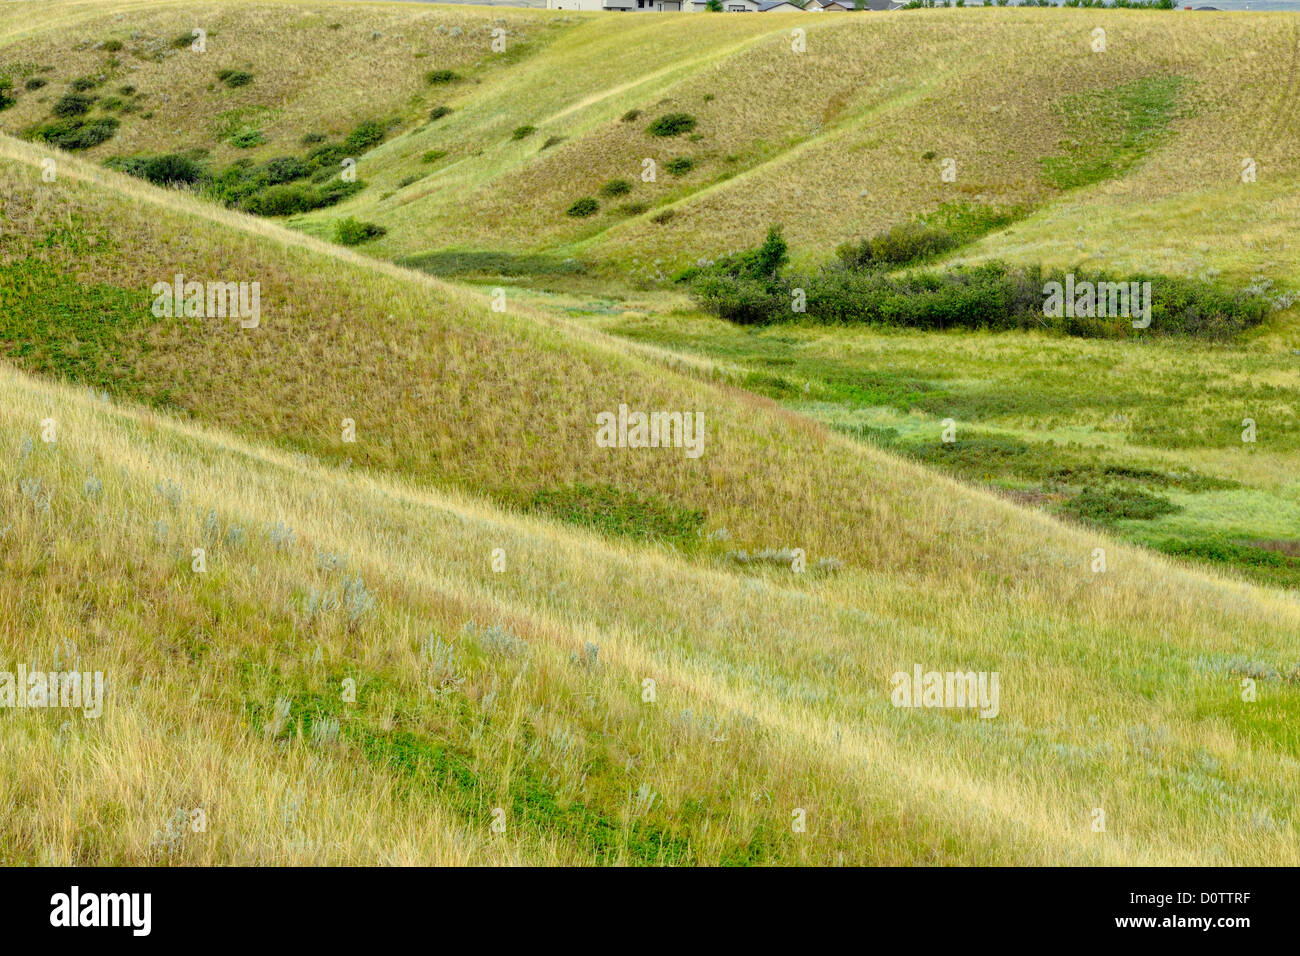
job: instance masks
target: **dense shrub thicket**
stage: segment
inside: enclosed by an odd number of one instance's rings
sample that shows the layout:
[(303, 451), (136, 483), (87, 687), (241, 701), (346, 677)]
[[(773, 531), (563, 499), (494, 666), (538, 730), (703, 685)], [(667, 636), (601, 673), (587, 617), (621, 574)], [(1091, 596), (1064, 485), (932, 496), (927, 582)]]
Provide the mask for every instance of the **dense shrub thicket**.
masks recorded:
[(67, 118), (37, 126), (27, 131), (27, 135), (33, 140), (46, 142), (67, 150), (79, 150), (92, 148), (110, 139), (116, 132), (120, 123), (115, 117), (102, 117), (88, 120)]
[(1131, 315), (1087, 315), (1047, 314), (1048, 283), (1068, 284), (1064, 270), (1046, 271), (1037, 265), (1013, 266), (997, 261), (974, 266), (890, 273), (886, 268), (923, 260), (950, 247), (946, 232), (907, 227), (893, 230), (861, 243), (841, 248), (839, 260), (815, 272), (800, 275), (783, 273), (789, 255), (779, 227), (772, 227), (763, 245), (751, 251), (724, 256), (712, 263), (687, 270), (678, 276), (703, 309), (741, 325), (793, 321), (846, 324), (872, 323), (929, 329), (974, 328), (995, 330), (1042, 328), (1085, 337), (1123, 337), (1139, 334), (1182, 335), (1213, 339), (1229, 338), (1264, 321), (1273, 304), (1254, 290), (1232, 289), (1209, 281), (1158, 275), (1116, 276), (1101, 272), (1074, 272), (1070, 284), (1083, 290), (1083, 283), (1150, 283), (1150, 325), (1140, 331), (1132, 326), (1138, 303), (1134, 302)]
[(346, 181), (339, 176), (344, 158), (354, 157), (385, 139), (390, 125), (371, 120), (360, 123), (342, 143), (316, 145), (303, 157), (286, 155), (258, 164), (249, 159), (240, 160), (221, 170), (208, 168), (203, 150), (153, 156), (118, 157), (108, 160), (106, 164), (159, 185), (189, 187), (225, 204), (259, 215), (286, 216), (331, 206), (365, 188), (364, 181)]

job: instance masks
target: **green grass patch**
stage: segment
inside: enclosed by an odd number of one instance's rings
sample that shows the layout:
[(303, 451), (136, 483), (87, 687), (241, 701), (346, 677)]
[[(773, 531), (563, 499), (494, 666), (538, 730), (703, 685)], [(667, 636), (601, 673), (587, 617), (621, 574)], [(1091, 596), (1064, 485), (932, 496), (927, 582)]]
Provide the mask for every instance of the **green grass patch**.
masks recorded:
[(144, 290), (132, 291), (109, 285), (80, 283), (63, 266), (32, 257), (13, 261), (0, 271), (0, 355), (31, 372), (107, 390), (124, 390), (136, 397), (140, 396), (127, 386), (135, 372), (127, 357), (142, 348), (144, 327), (157, 321), (150, 313), (151, 297)]
[(702, 511), (684, 508), (672, 502), (633, 490), (621, 489), (612, 485), (575, 484), (536, 492), (526, 503), (524, 510), (596, 530), (604, 534), (668, 543), (687, 549), (695, 548), (706, 518)]
[(1122, 176), (1165, 138), (1170, 124), (1179, 111), (1183, 78), (1176, 76), (1152, 76), (1132, 83), (1100, 90), (1082, 91), (1063, 98), (1054, 108), (1071, 130), (1071, 136), (1059, 144), (1060, 154), (1040, 159), (1042, 173), (1047, 182), (1061, 190), (1077, 188)]
[(581, 275), (587, 271), (586, 265), (580, 260), (542, 254), (518, 254), (495, 251), (439, 251), (404, 257), (397, 260), (399, 264), (440, 276), (471, 276), (504, 277)]

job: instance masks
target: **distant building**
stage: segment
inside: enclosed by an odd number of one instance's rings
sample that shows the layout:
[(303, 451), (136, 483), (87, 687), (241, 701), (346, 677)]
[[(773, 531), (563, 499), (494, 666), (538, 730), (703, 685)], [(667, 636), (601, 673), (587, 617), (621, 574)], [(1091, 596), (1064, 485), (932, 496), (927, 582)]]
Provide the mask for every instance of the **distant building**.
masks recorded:
[[(628, 12), (707, 12), (707, 0), (546, 0), (547, 9), (564, 10)], [(801, 8), (788, 0), (721, 0), (723, 12), (791, 12), (795, 11), (816, 12), (824, 9), (853, 10), (853, 0), (833, 0), (828, 6), (825, 0), (809, 0), (806, 6)], [(873, 9), (895, 9), (901, 7), (901, 3), (884, 0), (868, 0)]]
[[(882, 11), (903, 9), (904, 4), (898, 0), (865, 0), (861, 9), (875, 11)], [(825, 0), (821, 9), (828, 12), (854, 12), (857, 8), (854, 0)]]
[(546, 9), (583, 11), (640, 12), (680, 12), (685, 8), (689, 10), (693, 5), (691, 0), (547, 0)]

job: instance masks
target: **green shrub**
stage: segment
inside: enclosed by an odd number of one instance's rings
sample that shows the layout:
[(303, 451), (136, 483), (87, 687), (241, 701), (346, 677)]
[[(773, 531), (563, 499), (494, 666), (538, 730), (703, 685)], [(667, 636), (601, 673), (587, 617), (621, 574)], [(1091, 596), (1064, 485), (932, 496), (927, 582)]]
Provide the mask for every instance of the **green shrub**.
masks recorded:
[(100, 81), (90, 77), (83, 76), (74, 79), (69, 84), (69, 88), (74, 92), (82, 93), (95, 88), (100, 85)]
[(307, 158), (308, 164), (315, 168), (328, 169), (332, 174), (344, 158), (349, 157), (349, 149), (343, 144), (326, 144), (309, 151)]
[(421, 158), (421, 163), (433, 163), (447, 155), (447, 150), (430, 150), (424, 153)]
[(342, 145), (356, 153), (361, 153), (382, 142), (386, 136), (387, 128), (383, 123), (375, 120), (362, 121), (348, 136)]
[(318, 132), (310, 132), (303, 135), (300, 140), (301, 145), (312, 145), (322, 143), (326, 140), (325, 134)]
[(649, 208), (648, 204), (641, 202), (635, 202), (631, 203), (624, 203), (619, 206), (619, 211), (626, 215), (633, 216), (645, 213)]
[(111, 116), (92, 120), (66, 119), (35, 128), (28, 133), (29, 137), (72, 151), (91, 148), (105, 142), (115, 134), (120, 122)]
[(100, 101), (100, 108), (106, 111), (116, 111), (120, 110), (126, 105), (126, 101), (122, 98), (117, 96), (109, 96)]
[(298, 184), (267, 187), (247, 197), (240, 205), (245, 211), (265, 216), (279, 216), (290, 215), (311, 210), (318, 207), (315, 189)]
[(642, 114), (639, 109), (630, 109), (622, 115), (621, 120), (623, 122), (632, 122), (639, 118)]
[(445, 69), (441, 69), (428, 72), (425, 77), (427, 83), (431, 85), (442, 85), (452, 83), (460, 78), (458, 74), (451, 70)]
[(675, 209), (667, 208), (650, 217), (652, 222), (658, 224), (664, 224), (671, 220), (675, 215)]
[(665, 165), (666, 169), (674, 176), (681, 176), (691, 171), (695, 166), (695, 160), (690, 157), (677, 157), (668, 161)]
[(707, 267), (687, 270), (680, 278), (690, 282), (691, 293), (704, 309), (739, 324), (759, 324), (775, 320), (781, 308), (789, 308), (789, 294), (780, 282), (780, 269), (788, 260), (788, 248), (779, 226), (772, 226), (762, 246), (742, 253), (723, 256)]
[(236, 88), (248, 85), (253, 81), (254, 76), (251, 72), (240, 70), (228, 69), (224, 69), (217, 72), (218, 79), (230, 88)]
[(454, 112), (449, 106), (443, 105), (439, 105), (431, 110), (429, 114), (429, 121), (434, 122)]
[(591, 216), (599, 211), (599, 203), (594, 197), (582, 197), (571, 204), (566, 211), (567, 215), (578, 218)]
[(106, 52), (111, 53), (121, 51), (124, 46), (123, 42), (115, 38), (107, 40), (102, 43), (102, 49)]
[(173, 38), (170, 45), (175, 49), (184, 49), (190, 47), (195, 38), (192, 30), (178, 35)]
[(47, 85), (47, 80), (40, 77), (33, 77), (26, 80), (24, 84), (25, 89), (29, 91), (33, 91), (41, 88)]
[(531, 135), (536, 132), (536, 127), (529, 125), (524, 125), (516, 128), (512, 133), (511, 139), (516, 140), (521, 140)]
[(1165, 498), (1135, 488), (1111, 487), (1094, 488), (1088, 487), (1061, 506), (1063, 512), (1086, 522), (1102, 525), (1110, 525), (1122, 520), (1151, 520), (1166, 514), (1176, 513), (1182, 509)]
[(16, 103), (16, 99), (11, 95), (12, 85), (12, 80), (7, 76), (0, 76), (0, 110), (7, 109)]
[(343, 245), (352, 246), (377, 238), (386, 234), (386, 229), (376, 224), (361, 221), (353, 217), (347, 217), (337, 222), (335, 226), (335, 239)]
[(192, 158), (178, 154), (167, 154), (146, 158), (141, 161), (138, 171), (127, 170), (157, 185), (191, 185), (199, 183), (204, 177), (203, 167)]
[(266, 139), (264, 135), (260, 130), (250, 128), (241, 130), (233, 135), (228, 139), (229, 143), (237, 148), (252, 148), (265, 143)]
[(240, 200), (238, 206), (246, 211), (265, 216), (283, 216), (297, 214), (337, 204), (341, 200), (365, 187), (362, 181), (347, 183), (340, 179), (335, 179), (322, 186), (298, 182), (261, 188)]
[(647, 132), (657, 137), (672, 137), (688, 133), (696, 127), (696, 119), (691, 115), (684, 113), (670, 113), (663, 116), (651, 123), (647, 128)]
[(602, 185), (599, 192), (603, 196), (611, 198), (628, 194), (632, 189), (632, 183), (626, 179), (619, 178), (608, 181)]
[(544, 151), (564, 141), (565, 137), (557, 135), (551, 135), (545, 140), (539, 149), (539, 152)]
[[(1048, 314), (1048, 283), (1067, 284), (1064, 272), (1045, 273), (1039, 266), (1012, 267), (997, 261), (973, 266), (895, 275), (873, 267), (859, 268), (843, 261), (806, 276), (781, 276), (778, 269), (768, 271), (772, 256), (759, 250), (722, 257), (708, 267), (685, 270), (678, 278), (690, 284), (692, 294), (706, 310), (740, 324), (798, 319), (828, 323), (897, 325), (925, 329), (973, 328), (988, 329), (1049, 329), (1075, 336), (1120, 338), (1138, 335), (1171, 335), (1223, 340), (1261, 323), (1273, 308), (1269, 299), (1252, 289), (1232, 290), (1203, 281), (1178, 277), (1142, 275), (1119, 278), (1102, 273), (1078, 273), (1074, 277), (1077, 298), (1088, 282), (1095, 291), (1099, 283), (1149, 283), (1151, 324), (1139, 332), (1132, 324), (1135, 317), (1109, 314), (1097, 317)], [(886, 254), (912, 255), (918, 247), (907, 242), (887, 246)], [(792, 311), (795, 289), (803, 290), (806, 314)]]
[(53, 106), (52, 111), (55, 116), (67, 118), (81, 116), (89, 111), (96, 98), (78, 93), (66, 93)]
[(259, 168), (258, 173), (265, 182), (270, 185), (277, 185), (308, 177), (312, 170), (306, 162), (296, 156), (282, 156), (269, 160)]
[(841, 261), (848, 268), (869, 268), (900, 265), (917, 262), (934, 257), (959, 245), (958, 239), (946, 230), (914, 222), (894, 226), (888, 231), (856, 243), (846, 243), (836, 250)]

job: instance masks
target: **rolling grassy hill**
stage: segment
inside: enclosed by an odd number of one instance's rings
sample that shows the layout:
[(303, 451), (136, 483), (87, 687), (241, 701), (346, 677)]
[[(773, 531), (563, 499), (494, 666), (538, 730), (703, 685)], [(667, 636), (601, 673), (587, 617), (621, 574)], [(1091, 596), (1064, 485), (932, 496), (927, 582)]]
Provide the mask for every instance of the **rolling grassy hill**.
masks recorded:
[[(9, 661), (73, 654), (110, 672), (109, 707), (101, 723), (35, 710), (5, 715), (6, 749), (48, 756), (6, 766), (7, 861), (1040, 862), (1296, 862), (1295, 599), (1178, 567), (1101, 535), (1070, 528), (800, 421), (764, 402), (668, 369), (655, 357), (523, 309), (500, 317), (484, 298), (67, 158), (55, 189), (36, 190), (41, 150), (4, 140), (6, 316), (25, 316), (74, 279), (99, 322), (4, 337), (17, 366), (80, 383), (76, 390), (4, 371), (3, 631)], [(480, 495), (513, 505), (568, 482), (607, 483), (671, 512), (703, 511), (694, 540), (584, 531), (583, 514), (503, 511)], [(220, 319), (147, 323), (151, 263), (169, 272), (260, 277), (265, 289), (259, 329)], [(615, 402), (705, 410), (709, 446), (695, 473), (683, 457), (594, 448), (592, 413)], [(1000, 671), (1003, 689), (998, 719), (890, 707), (888, 676), (913, 664)], [(721, 547), (804, 545), (810, 572), (734, 561)], [(178, 826), (176, 811), (206, 810), (205, 835)], [(357, 420), (356, 444), (335, 442), (344, 414)], [(1261, 700), (1243, 703), (1238, 685), (1253, 674)], [(40, 773), (57, 755), (72, 783)], [(790, 829), (796, 808), (811, 810), (807, 832)], [(823, 554), (844, 562), (837, 572), (810, 569)], [(1107, 571), (1091, 571), (1095, 547), (1108, 550)], [(506, 835), (491, 833), (494, 809), (505, 810)], [(357, 681), (357, 703), (341, 700), (344, 679)], [(656, 702), (641, 702), (644, 679), (657, 681)], [(44, 419), (57, 423), (57, 442), (40, 440)], [(191, 570), (194, 547), (206, 549), (206, 571)], [(504, 549), (506, 571), (492, 572), (492, 549)], [(1096, 807), (1110, 820), (1103, 834), (1091, 830)], [(725, 546), (697, 534), (729, 527)]]
[[(1047, 387), (1082, 351), (1031, 337), (772, 330), (756, 336), (683, 314), (589, 316), (535, 293), (459, 286), (321, 241), (327, 219), (353, 212), (390, 230), (366, 250), (393, 256), (450, 246), (556, 258), (581, 249), (627, 265), (638, 217), (609, 230), (563, 215), (570, 188), (616, 174), (656, 110), (693, 112), (705, 148), (736, 151), (748, 173), (684, 185), (659, 241), (714, 242), (689, 210), (779, 194), (775, 166), (855, 131), (898, 143), (908, 101), (975, 130), (941, 93), (944, 77), (976, 76), (990, 40), (967, 23), (999, 23), (1028, 69), (1048, 71), (1031, 53), (1084, 19), (1070, 12), (962, 11), (922, 18), (908, 43), (892, 18), (809, 25), (809, 56), (822, 40), (846, 63), (893, 62), (864, 84), (838, 70), (832, 110), (811, 72), (782, 96), (788, 115), (726, 91), (786, 80), (789, 18), (617, 18), (378, 4), (67, 4), (41, 25), (0, 13), (0, 55), (53, 77), (0, 114), (9, 132), (41, 119), (66, 84), (118, 55), (97, 97), (122, 84), (212, 107), (177, 110), (163, 127), (128, 111), (111, 139), (79, 156), (0, 136), (0, 667), (77, 660), (110, 676), (103, 718), (29, 709), (0, 713), (2, 749), (28, 756), (0, 772), (3, 863), (894, 863), (1297, 864), (1300, 758), (1297, 596), (1177, 563), (1096, 528), (1061, 522), (844, 432), (866, 424), (925, 439), (949, 402), (964, 424), (989, 411), (1030, 433), (1044, 408), (1069, 432), (1071, 395), (1105, 393), (1117, 365), (1140, 406), (1195, 362), (1285, 391), (1295, 370), (1257, 351), (1134, 352), (1132, 343), (1096, 343), (1068, 383)], [(101, 167), (111, 154), (204, 148), (219, 165), (240, 154), (200, 118), (255, 106), (268, 142), (242, 151), (262, 162), (321, 130), (333, 141), (375, 116), (401, 120), (358, 164), (363, 192), (290, 228)], [(1259, 57), (1213, 60), (1238, 30), (1232, 18), (1210, 18), (1195, 50), (1112, 42), (1096, 83), (1167, 116), (1149, 68), (1207, 58), (1228, 76), (1273, 69)], [(891, 674), (922, 669), (999, 672), (999, 715), (891, 705)], [(619, 407), (703, 412), (706, 450), (599, 448), (595, 415)], [(152, 287), (180, 273), (191, 279), (260, 282), (260, 321), (151, 315)], [(1114, 190), (1179, 142), (1195, 109), (1139, 150), (1125, 139), (1152, 124), (1125, 118), (1100, 156), (1118, 168), (1135, 149), (1144, 162), (1091, 189)], [(1219, 463), (1275, 501), (1289, 493), (1291, 447)], [(184, 32), (196, 18), (217, 24), (202, 72), (182, 69), (184, 52), (130, 58), (130, 48)], [(941, 400), (880, 366), (945, 363), (964, 351), (979, 356)], [(789, 229), (808, 254), (868, 221), (833, 205)], [(384, 84), (351, 87), (339, 75), (368, 76), (365, 55), (331, 73), (374, 33), (393, 45)], [(998, 200), (1043, 204), (1036, 216), (1060, 214), (1083, 193), (1028, 180)], [(742, 246), (766, 221), (761, 204), (717, 225), (719, 241)], [(432, 148), (449, 148), (428, 182), (383, 196)], [(998, 73), (986, 81), (1047, 118), (1053, 101)], [(492, 22), (504, 16), (526, 52), (484, 54)], [(1161, 34), (1157, 15), (1088, 14)], [(253, 81), (230, 88), (214, 70), (245, 69)], [(1242, 395), (1205, 399), (1204, 422)], [(1194, 407), (1193, 395), (1171, 390), (1171, 413)], [(997, 405), (999, 366), (1018, 388)], [(923, 84), (879, 78), (943, 69)], [(1115, 415), (1121, 406), (1089, 401), (1087, 415)], [(448, 84), (423, 82), (437, 68), (461, 75)], [(792, 570), (790, 548), (806, 550), (808, 571)], [(446, 104), (454, 111), (426, 127), (427, 110)], [(798, 132), (815, 110), (826, 130)]]
[[(46, 120), (62, 93), (79, 78), (94, 80), (92, 116), (118, 119), (117, 134), (88, 152), (96, 157), (202, 150), (213, 165), (307, 153), (302, 137), (316, 133), (334, 142), (364, 118), (393, 123), (389, 140), (358, 159), (366, 189), (340, 206), (305, 216), (294, 225), (327, 236), (338, 216), (353, 214), (389, 230), (371, 249), (388, 258), (451, 250), (574, 257), (645, 282), (698, 258), (756, 243), (770, 222), (783, 222), (798, 259), (824, 259), (837, 243), (957, 204), (1019, 209), (1029, 218), (987, 238), (972, 254), (1197, 274), (1209, 269), (1245, 278), (1267, 265), (1278, 280), (1298, 278), (1300, 262), (1288, 234), (1296, 176), (1296, 22), (1293, 16), (999, 8), (909, 12), (900, 16), (710, 18), (587, 14), (420, 5), (275, 2), (198, 5), (180, 1), (113, 5), (68, 2), (37, 24), (13, 11), (0, 24), (5, 49), (0, 68), (15, 79), (15, 105), (0, 114), (6, 130), (18, 132)], [(652, 135), (655, 119), (684, 113), (695, 123), (675, 136)], [(210, 36), (203, 55), (175, 44), (202, 23)], [(565, 211), (584, 195), (598, 199), (599, 213), (578, 219)], [(216, 77), (223, 69), (247, 72), (248, 84), (232, 88)], [(240, 149), (230, 139), (252, 130), (265, 141)], [(600, 189), (620, 179), (632, 188), (605, 198)], [(1094, 29), (1106, 30), (1106, 52), (1092, 51)], [(1255, 183), (1240, 181), (1245, 159), (1255, 163)], [(804, 52), (794, 52), (793, 29), (805, 30)], [(646, 159), (655, 161), (655, 181), (642, 181)]]

